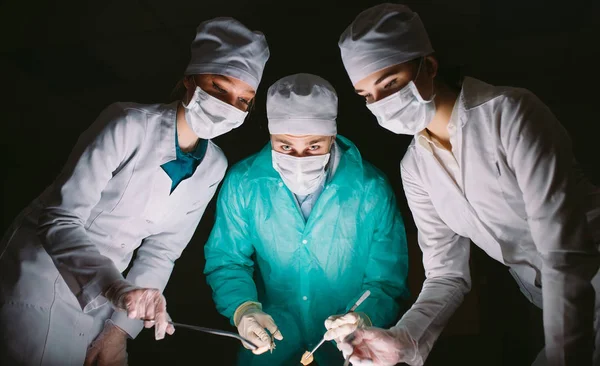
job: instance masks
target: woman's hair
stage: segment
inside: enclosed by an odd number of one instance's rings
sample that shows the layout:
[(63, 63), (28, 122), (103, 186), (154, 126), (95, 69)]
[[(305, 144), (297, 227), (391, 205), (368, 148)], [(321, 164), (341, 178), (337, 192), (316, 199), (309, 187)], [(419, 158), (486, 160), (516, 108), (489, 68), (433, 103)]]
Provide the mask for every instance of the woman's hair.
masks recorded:
[(171, 92), (171, 99), (172, 101), (179, 100), (183, 100), (184, 97), (186, 93), (186, 88), (184, 84), (184, 80), (186, 76), (184, 76), (177, 82), (175, 86)]

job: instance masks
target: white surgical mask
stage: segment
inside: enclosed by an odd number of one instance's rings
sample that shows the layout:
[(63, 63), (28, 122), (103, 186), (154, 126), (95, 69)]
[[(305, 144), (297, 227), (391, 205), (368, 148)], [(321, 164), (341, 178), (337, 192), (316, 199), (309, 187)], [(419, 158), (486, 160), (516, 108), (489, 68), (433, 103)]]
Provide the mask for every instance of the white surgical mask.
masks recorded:
[[(435, 94), (428, 100), (423, 99), (413, 81), (410, 81), (407, 85), (398, 91), (376, 102), (366, 105), (369, 109), (376, 117), (381, 126), (397, 134), (414, 135), (425, 129), (432, 120), (436, 112), (434, 100)], [(420, 64), (417, 73), (417, 78), (420, 70)]]
[(243, 122), (248, 113), (240, 110), (212, 96), (197, 86), (193, 96), (188, 104), (182, 103), (185, 108), (185, 118), (189, 126), (199, 138), (206, 139), (211, 139), (226, 133), (240, 126)]
[(315, 192), (320, 185), (325, 181), (326, 177), (325, 169), (330, 157), (330, 153), (322, 155), (301, 157), (296, 157), (292, 156), (272, 150), (272, 154), (273, 168), (277, 171), (288, 188), (295, 194), (303, 196)]

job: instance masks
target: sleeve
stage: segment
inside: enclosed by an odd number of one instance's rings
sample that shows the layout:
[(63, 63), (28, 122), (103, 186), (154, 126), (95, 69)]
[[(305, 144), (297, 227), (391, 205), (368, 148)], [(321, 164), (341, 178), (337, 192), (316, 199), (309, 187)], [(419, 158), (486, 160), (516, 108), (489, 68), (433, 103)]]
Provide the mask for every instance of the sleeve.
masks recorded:
[(143, 125), (128, 120), (124, 109), (116, 103), (106, 108), (95, 121), (80, 137), (60, 175), (44, 197), (43, 208), (38, 221), (38, 233), (45, 249), (49, 254), (84, 311), (94, 306), (95, 301), (106, 287), (117, 279), (122, 279), (122, 275), (111, 260), (100, 253), (89, 237), (84, 226), (90, 215), (92, 208), (99, 202), (102, 193), (113, 173), (135, 151), (138, 140), (131, 136), (143, 136), (145, 132)]
[[(137, 252), (134, 262), (126, 277), (127, 281), (142, 288), (156, 288), (163, 292), (171, 275), (175, 262), (179, 257), (192, 238), (208, 204), (215, 193), (218, 183), (206, 193), (210, 198), (206, 200), (207, 203), (173, 221), (169, 228), (160, 233), (145, 238)], [(113, 322), (128, 333), (132, 338), (136, 337), (143, 328), (143, 321), (128, 318), (126, 312), (120, 311), (115, 311), (112, 316)]]
[(366, 314), (373, 325), (379, 327), (385, 327), (391, 325), (397, 318), (399, 311), (398, 301), (407, 299), (410, 295), (407, 286), (408, 260), (408, 253), (406, 235), (403, 221), (393, 192), (386, 179), (382, 178), (377, 183), (376, 190), (368, 195), (372, 197), (377, 197), (373, 218), (374, 230), (362, 286), (362, 292), (347, 306), (346, 311), (350, 309), (356, 301), (366, 290), (370, 290), (371, 294), (360, 306), (357, 310)]
[(543, 260), (542, 273), (543, 314), (547, 357), (552, 365), (580, 365), (592, 363), (594, 302), (595, 295), (591, 280), (598, 270), (599, 264), (598, 250), (592, 240), (585, 216), (583, 196), (576, 188), (576, 180), (569, 137), (551, 111), (533, 94), (526, 91), (511, 100), (503, 110), (500, 127), (500, 139), (505, 151), (508, 165), (513, 170), (524, 200), (527, 219), (535, 245)]
[(238, 306), (248, 301), (258, 302), (257, 289), (253, 280), (254, 262), (251, 257), (254, 253), (254, 249), (249, 232), (249, 225), (244, 210), (243, 201), (247, 194), (244, 190), (234, 171), (226, 177), (218, 198), (215, 223), (205, 247), (205, 256), (206, 262), (204, 271), (208, 283), (212, 289), (214, 299), (218, 312), (230, 319), (233, 325), (233, 316)]
[(469, 267), (470, 245), (469, 239), (454, 233), (440, 218), (427, 193), (417, 179), (403, 166), (401, 172), (404, 189), (411, 212), (418, 230), (418, 240), (423, 256), (423, 262), (426, 278), (420, 293), (416, 301), (400, 320), (396, 326), (405, 329), (417, 346), (414, 359), (406, 362), (411, 365), (423, 365), (436, 341), (451, 317), (463, 301), (464, 295), (470, 291), (471, 282)]

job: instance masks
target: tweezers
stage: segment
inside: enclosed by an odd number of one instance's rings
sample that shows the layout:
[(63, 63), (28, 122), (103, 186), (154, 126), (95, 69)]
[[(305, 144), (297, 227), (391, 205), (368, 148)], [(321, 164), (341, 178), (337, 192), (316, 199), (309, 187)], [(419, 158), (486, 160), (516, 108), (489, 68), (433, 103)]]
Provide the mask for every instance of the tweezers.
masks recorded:
[[(228, 337), (234, 338), (239, 340), (245, 343), (249, 346), (251, 350), (255, 350), (259, 348), (255, 344), (236, 333), (227, 331), (210, 328), (203, 327), (191, 325), (169, 321), (169, 323), (175, 327), (188, 329), (206, 333)], [(147, 321), (153, 323), (156, 321), (152, 319), (142, 319), (143, 321)]]

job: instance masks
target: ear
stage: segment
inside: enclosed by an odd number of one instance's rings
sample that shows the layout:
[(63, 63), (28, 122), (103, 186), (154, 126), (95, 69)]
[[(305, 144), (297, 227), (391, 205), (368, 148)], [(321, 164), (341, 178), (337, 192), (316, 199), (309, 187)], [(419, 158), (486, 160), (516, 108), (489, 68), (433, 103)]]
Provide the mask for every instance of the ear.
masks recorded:
[(429, 55), (425, 57), (424, 61), (424, 65), (427, 72), (434, 79), (437, 75), (439, 65), (437, 60), (434, 55)]
[(183, 83), (185, 87), (188, 91), (192, 89), (195, 89), (196, 84), (193, 78), (193, 75), (186, 75), (183, 79)]

